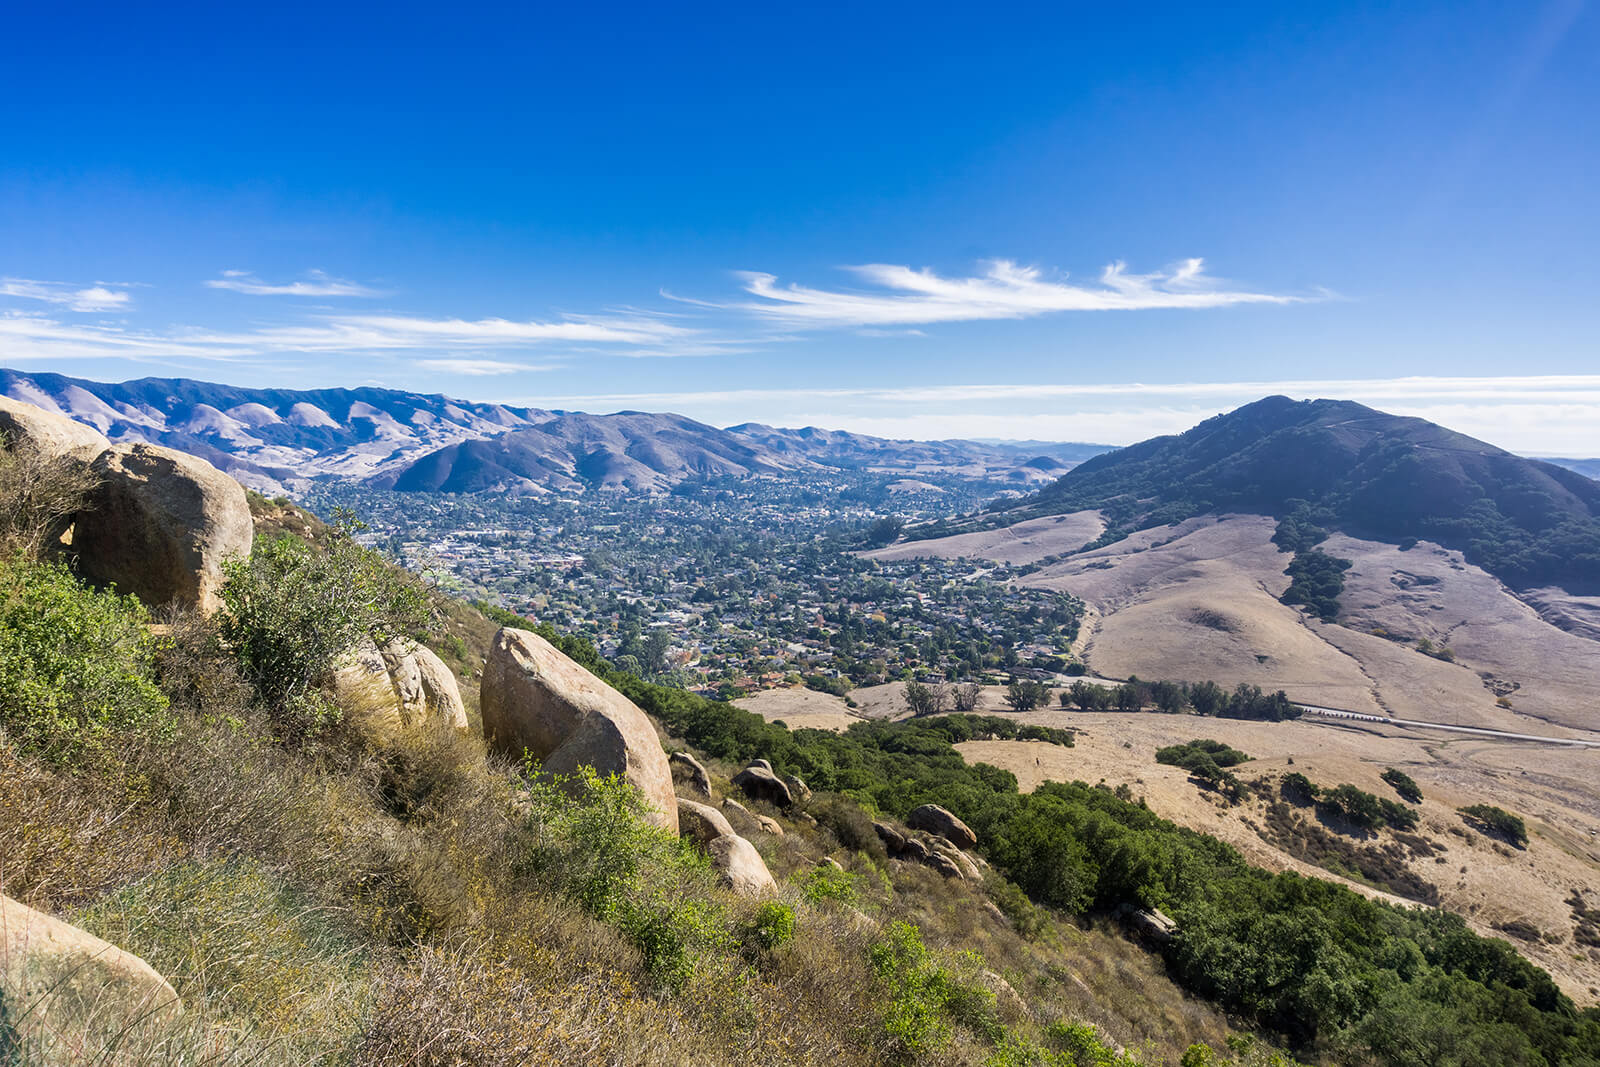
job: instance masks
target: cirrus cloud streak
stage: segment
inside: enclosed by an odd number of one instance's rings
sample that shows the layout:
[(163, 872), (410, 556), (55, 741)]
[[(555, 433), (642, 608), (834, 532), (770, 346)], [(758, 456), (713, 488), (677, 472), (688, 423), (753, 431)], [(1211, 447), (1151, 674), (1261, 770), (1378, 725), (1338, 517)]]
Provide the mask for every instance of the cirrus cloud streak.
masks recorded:
[(823, 327), (885, 327), (967, 321), (1019, 319), (1060, 312), (1087, 311), (1215, 308), (1251, 304), (1292, 304), (1327, 296), (1300, 296), (1266, 293), (1233, 287), (1206, 274), (1202, 258), (1191, 258), (1160, 272), (1134, 274), (1120, 261), (1105, 267), (1095, 284), (1077, 284), (1047, 277), (1041, 269), (1001, 259), (988, 261), (980, 275), (948, 278), (929, 270), (878, 263), (844, 268), (877, 288), (870, 290), (827, 290), (795, 284), (780, 285), (775, 275), (761, 272), (738, 272), (745, 292), (760, 299), (727, 306), (792, 325)]

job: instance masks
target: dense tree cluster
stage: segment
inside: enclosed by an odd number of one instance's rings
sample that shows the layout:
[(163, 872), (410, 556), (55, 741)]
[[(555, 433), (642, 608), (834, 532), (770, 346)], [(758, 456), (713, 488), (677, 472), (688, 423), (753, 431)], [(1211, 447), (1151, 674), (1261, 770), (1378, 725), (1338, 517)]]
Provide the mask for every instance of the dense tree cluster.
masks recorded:
[(1190, 709), (1197, 715), (1263, 721), (1282, 721), (1300, 717), (1304, 710), (1290, 701), (1282, 690), (1268, 694), (1255, 685), (1243, 682), (1230, 691), (1209, 680), (1192, 683), (1165, 681), (1147, 682), (1132, 676), (1126, 683), (1110, 687), (1078, 680), (1059, 694), (1061, 707), (1074, 707), (1084, 711), (1140, 711), (1148, 707), (1171, 715)]

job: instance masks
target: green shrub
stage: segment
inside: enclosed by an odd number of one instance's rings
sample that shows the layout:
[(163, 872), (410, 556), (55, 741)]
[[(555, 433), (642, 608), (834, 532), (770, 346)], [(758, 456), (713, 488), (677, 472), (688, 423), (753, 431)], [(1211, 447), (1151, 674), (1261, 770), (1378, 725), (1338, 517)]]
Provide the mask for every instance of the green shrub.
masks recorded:
[(427, 599), (415, 581), (354, 541), (353, 534), (361, 527), (350, 516), (341, 513), (323, 543), (315, 545), (288, 534), (256, 544), (249, 559), (225, 562), (223, 638), (236, 655), (245, 674), (286, 734), (296, 735), (337, 717), (337, 710), (316, 699), (311, 687), (338, 659), (365, 637), (379, 643), (422, 626), (427, 616)]
[(1485, 832), (1502, 838), (1516, 847), (1524, 848), (1528, 841), (1525, 823), (1520, 817), (1495, 806), (1483, 804), (1478, 804), (1458, 809), (1465, 819)]
[(1402, 799), (1415, 803), (1420, 803), (1423, 798), (1422, 792), (1416, 782), (1407, 774), (1393, 767), (1386, 769), (1381, 776), (1383, 781), (1393, 787)]
[(1193, 764), (1209, 761), (1219, 768), (1229, 768), (1247, 761), (1251, 758), (1241, 751), (1234, 749), (1222, 742), (1210, 739), (1195, 739), (1186, 743), (1162, 747), (1155, 753), (1158, 762), (1192, 770)]
[(816, 905), (826, 901), (833, 901), (842, 904), (853, 904), (858, 898), (856, 878), (849, 872), (825, 865), (813, 868), (807, 872), (801, 886), (802, 895), (809, 903)]
[(60, 563), (40, 564), (16, 555), (0, 561), (0, 724), (21, 748), (72, 761), (101, 749), (119, 736), (168, 734), (173, 726), (167, 700), (152, 681), (152, 665), (157, 643), (146, 628), (147, 614), (135, 598), (94, 590), (82, 584)]
[(796, 927), (796, 914), (793, 908), (779, 901), (766, 901), (759, 906), (750, 928), (750, 940), (764, 950), (771, 951), (788, 944), (793, 940)]
[(690, 843), (645, 821), (648, 805), (636, 789), (615, 774), (602, 777), (586, 766), (573, 776), (544, 776), (530, 760), (526, 768), (523, 787), (527, 813), (526, 851), (518, 859), (518, 868), (568, 896), (592, 916), (617, 928), (640, 952), (649, 975), (663, 990), (681, 990), (703, 961), (707, 963), (734, 947), (723, 906), (717, 902), (710, 864)]
[[(995, 1013), (995, 994), (975, 981), (966, 981), (935, 961), (923, 943), (918, 926), (896, 920), (869, 949), (869, 959), (875, 978), (890, 996), (884, 1011), (884, 1027), (905, 1059), (923, 1058), (945, 1046), (951, 1038), (951, 1022), (959, 1023), (993, 1043), (1001, 1042), (1005, 1033)], [(981, 963), (974, 954), (964, 953), (960, 962), (975, 973)]]
[(1307, 776), (1299, 772), (1288, 772), (1283, 777), (1280, 790), (1284, 798), (1295, 804), (1307, 805), (1313, 802), (1320, 792), (1319, 787), (1312, 783)]

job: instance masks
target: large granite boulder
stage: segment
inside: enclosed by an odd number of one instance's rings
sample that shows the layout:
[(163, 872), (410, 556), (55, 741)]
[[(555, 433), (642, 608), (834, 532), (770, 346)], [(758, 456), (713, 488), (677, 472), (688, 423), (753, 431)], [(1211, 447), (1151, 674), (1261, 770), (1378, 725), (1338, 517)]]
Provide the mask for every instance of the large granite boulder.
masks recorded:
[(70, 455), (87, 462), (111, 448), (109, 440), (97, 430), (68, 417), (0, 395), (0, 437), (8, 449), (28, 449), (47, 459)]
[(638, 788), (652, 808), (651, 822), (677, 833), (678, 810), (668, 758), (649, 719), (638, 707), (535, 633), (506, 627), (497, 633), (483, 672), (480, 701), (485, 736), (494, 750), (518, 759), (527, 750), (548, 772), (567, 774), (586, 764), (602, 774), (616, 773)]
[(99, 481), (73, 531), (73, 545), (83, 575), (100, 583), (114, 583), (121, 591), (134, 594), (154, 607), (174, 603), (210, 613), (221, 607), (219, 592), (224, 580), (221, 565), (225, 560), (249, 556), (253, 539), (253, 521), (243, 486), (202, 459), (159, 446), (139, 444), (108, 448), (90, 466)]
[(712, 863), (728, 886), (738, 895), (753, 897), (777, 893), (777, 885), (760, 854), (749, 841), (736, 835), (724, 835), (713, 840), (707, 848)]
[(455, 677), (431, 649), (408, 639), (395, 637), (380, 649), (368, 638), (337, 660), (325, 681), (337, 704), (348, 714), (372, 726), (393, 732), (426, 724), (435, 724), (462, 731), (470, 726)]
[(977, 843), (976, 834), (962, 821), (946, 809), (938, 805), (926, 804), (913, 810), (907, 818), (907, 826), (943, 837), (959, 848), (973, 848)]
[(766, 801), (780, 807), (786, 808), (793, 805), (794, 799), (792, 792), (782, 779), (775, 774), (767, 761), (758, 759), (742, 770), (731, 781), (752, 798)]
[(675, 781), (683, 783), (688, 790), (705, 798), (710, 798), (712, 794), (709, 775), (705, 767), (691, 754), (685, 751), (675, 751), (669, 755), (669, 764)]
[[(0, 894), (0, 993), (4, 999), (6, 1018), (26, 1047), (68, 1049), (81, 1042), (120, 1037), (144, 1024), (162, 1025), (182, 1013), (182, 1005), (171, 985), (143, 960), (84, 931)], [(0, 1028), (0, 1054), (6, 1050), (6, 1033)]]

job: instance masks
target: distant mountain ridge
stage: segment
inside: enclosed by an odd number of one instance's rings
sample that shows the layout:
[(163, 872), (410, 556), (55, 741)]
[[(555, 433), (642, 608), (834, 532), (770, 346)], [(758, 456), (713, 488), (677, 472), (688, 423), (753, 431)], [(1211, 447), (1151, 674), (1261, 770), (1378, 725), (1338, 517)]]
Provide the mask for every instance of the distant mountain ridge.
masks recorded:
[(1328, 400), (1298, 401), (1275, 395), (1207, 420), (1181, 434), (1154, 438), (1087, 460), (1049, 486), (1006, 511), (1007, 520), (1098, 508), (1117, 529), (1147, 528), (1214, 511), (1236, 510), (1285, 515), (1301, 501), (1322, 514), (1320, 521), (1354, 534), (1399, 543), (1408, 538), (1428, 538), (1455, 549), (1514, 587), (1558, 584), (1572, 592), (1600, 592), (1600, 483), (1556, 464), (1525, 458), (1421, 419), (1395, 416), (1350, 401)]
[(253, 487), (276, 491), (323, 477), (362, 480), (405, 465), (430, 452), (462, 440), (496, 436), (555, 417), (550, 411), (452, 400), (442, 396), (378, 388), (304, 390), (243, 388), (184, 379), (146, 378), (120, 383), (102, 383), (55, 374), (0, 369), (0, 393), (92, 425), (114, 440), (146, 441), (198, 455)]
[(1000, 480), (1024, 490), (1044, 483), (1107, 445), (897, 441), (817, 428), (781, 429), (751, 423), (722, 430), (679, 415), (626, 412), (598, 415), (455, 400), (444, 396), (373, 387), (312, 390), (244, 388), (184, 379), (147, 378), (121, 383), (102, 383), (60, 375), (0, 369), (0, 393), (91, 424), (114, 440), (153, 442), (201, 456), (253, 488), (274, 492), (301, 490), (319, 479), (339, 479), (405, 491), (582, 492), (592, 488), (656, 491), (690, 478), (771, 475), (798, 469), (866, 469), (920, 473), (938, 470)]

